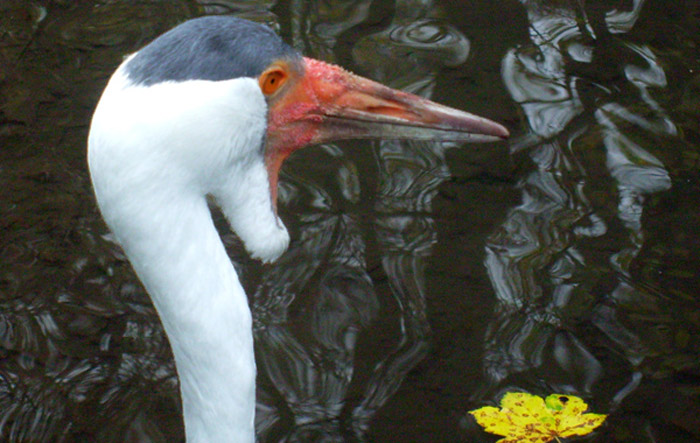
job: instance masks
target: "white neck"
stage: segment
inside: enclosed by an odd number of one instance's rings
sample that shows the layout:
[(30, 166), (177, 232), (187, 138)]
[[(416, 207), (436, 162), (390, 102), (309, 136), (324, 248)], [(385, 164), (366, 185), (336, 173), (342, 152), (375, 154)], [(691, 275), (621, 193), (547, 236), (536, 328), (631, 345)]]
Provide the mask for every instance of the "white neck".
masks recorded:
[(130, 233), (120, 240), (136, 271), (150, 295), (162, 321), (173, 351), (180, 382), (187, 442), (254, 442), (255, 372), (251, 315), (246, 296), (217, 233), (204, 198), (193, 196), (187, 198), (180, 194), (170, 207), (159, 206), (159, 218), (134, 215), (128, 219), (129, 227), (121, 226)]
[(266, 122), (266, 106), (255, 79), (245, 79), (217, 82), (195, 81), (163, 84), (145, 88), (131, 84), (119, 69), (112, 78), (94, 115), (89, 140), (88, 158), (95, 192), (104, 218), (121, 244), (159, 313), (172, 348), (180, 381), (187, 442), (254, 442), (255, 370), (251, 316), (246, 296), (213, 223), (205, 198), (206, 193), (214, 195), (233, 227), (253, 256), (270, 261), (283, 253), (289, 239), (287, 232), (272, 210), (268, 180), (260, 146)]

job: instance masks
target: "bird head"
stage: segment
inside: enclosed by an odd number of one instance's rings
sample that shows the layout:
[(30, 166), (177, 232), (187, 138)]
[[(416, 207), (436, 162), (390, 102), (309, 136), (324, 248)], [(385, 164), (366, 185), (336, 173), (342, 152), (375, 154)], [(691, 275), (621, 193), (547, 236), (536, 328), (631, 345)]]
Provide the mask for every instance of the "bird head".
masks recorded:
[[(263, 25), (227, 16), (209, 16), (188, 21), (162, 35), (127, 59), (112, 77), (93, 117), (88, 151), (92, 178), (103, 214), (114, 231), (118, 232), (117, 223), (142, 217), (142, 206), (160, 207), (163, 212), (186, 194), (202, 201), (204, 194), (212, 194), (252, 256), (272, 261), (285, 250), (289, 240), (288, 234), (277, 214), (276, 204), (279, 173), (284, 160), (296, 150), (308, 145), (344, 139), (404, 139), (446, 141), (492, 141), (507, 138), (508, 132), (503, 126), (480, 117), (441, 105), (412, 94), (392, 89), (331, 64), (305, 57), (282, 41), (272, 30)], [(144, 201), (136, 205), (138, 195)]]

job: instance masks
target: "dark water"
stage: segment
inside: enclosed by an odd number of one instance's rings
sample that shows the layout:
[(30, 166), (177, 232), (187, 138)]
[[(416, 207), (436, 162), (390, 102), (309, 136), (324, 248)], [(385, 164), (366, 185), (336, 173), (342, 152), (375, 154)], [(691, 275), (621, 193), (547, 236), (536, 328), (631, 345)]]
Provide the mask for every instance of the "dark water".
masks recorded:
[(122, 57), (187, 17), (226, 12), (270, 24), (306, 55), (337, 63), (361, 74), (503, 122), (514, 134), (507, 143), (457, 147), (435, 143), (357, 142), (319, 146), (295, 154), (284, 166), (279, 210), (292, 235), (291, 249), (273, 266), (263, 266), (247, 257), (217, 214), (225, 240), (250, 297), (255, 319), (258, 372), (258, 431), (260, 441), (491, 442), (497, 439), (483, 432), (465, 412), (498, 401), (505, 391), (576, 394), (610, 419), (587, 442), (694, 442), (700, 440), (700, 210), (700, 4), (696, 1), (381, 1), (53, 1), (0, 2), (0, 438), (4, 441), (172, 442), (183, 438), (176, 378), (167, 342), (150, 302), (98, 215), (86, 170), (85, 147), (89, 118), (104, 85)]

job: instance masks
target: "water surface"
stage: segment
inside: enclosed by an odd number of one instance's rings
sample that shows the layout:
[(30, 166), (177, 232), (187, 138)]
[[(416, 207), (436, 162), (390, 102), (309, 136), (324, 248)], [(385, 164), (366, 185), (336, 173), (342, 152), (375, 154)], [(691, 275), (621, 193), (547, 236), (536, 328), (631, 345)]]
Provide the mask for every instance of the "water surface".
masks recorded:
[(514, 135), (508, 142), (465, 146), (424, 142), (351, 142), (311, 147), (291, 157), (282, 172), (279, 210), (293, 237), (290, 249), (276, 264), (266, 266), (249, 259), (218, 213), (217, 222), (247, 291), (254, 316), (258, 371), (257, 431), (260, 441), (487, 442), (497, 439), (481, 431), (466, 411), (497, 402), (506, 391), (573, 394), (583, 397), (596, 412), (611, 414), (606, 424), (586, 442), (692, 442), (700, 440), (700, 311), (698, 263), (700, 253), (700, 7), (696, 2), (630, 1), (326, 1), (16, 1), (0, 4), (0, 434), (5, 441), (180, 441), (183, 435), (175, 371), (167, 341), (150, 301), (97, 212), (86, 169), (85, 147), (90, 115), (109, 76), (124, 56), (186, 18), (223, 12), (269, 24), (304, 54), (338, 64), (371, 78), (504, 123)]

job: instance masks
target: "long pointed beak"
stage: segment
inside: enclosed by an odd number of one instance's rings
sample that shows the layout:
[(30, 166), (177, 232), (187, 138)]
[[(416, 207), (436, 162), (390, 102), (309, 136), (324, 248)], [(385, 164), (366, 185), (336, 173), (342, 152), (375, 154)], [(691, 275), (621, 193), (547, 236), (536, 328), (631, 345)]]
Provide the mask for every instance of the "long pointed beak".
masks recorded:
[(312, 84), (319, 102), (321, 113), (326, 123), (320, 127), (313, 142), (353, 138), (386, 139), (402, 139), (444, 141), (486, 142), (499, 140), (509, 137), (508, 130), (499, 124), (478, 116), (442, 105), (412, 94), (390, 88), (368, 79), (353, 74), (334, 66), (311, 59), (305, 59), (307, 81)]
[(499, 124), (478, 116), (442, 105), (412, 94), (392, 89), (373, 81), (353, 74), (339, 67), (309, 58), (303, 58), (303, 75), (294, 81), (281, 95), (270, 100), (266, 153), (266, 159), (274, 202), (276, 198), (277, 175), (283, 161), (293, 151), (306, 145), (344, 139), (402, 139), (444, 141), (483, 142), (500, 140), (509, 137), (509, 131)]

